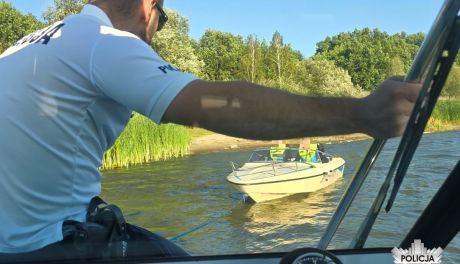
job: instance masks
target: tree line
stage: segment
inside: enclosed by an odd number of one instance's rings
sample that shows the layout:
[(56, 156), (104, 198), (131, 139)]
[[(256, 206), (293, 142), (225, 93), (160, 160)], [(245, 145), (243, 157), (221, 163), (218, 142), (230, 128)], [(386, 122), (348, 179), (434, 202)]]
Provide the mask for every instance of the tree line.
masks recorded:
[[(208, 30), (197, 40), (190, 37), (188, 18), (173, 10), (167, 10), (170, 19), (163, 30), (156, 35), (152, 46), (164, 59), (183, 71), (190, 72), (205, 80), (243, 80), (279, 88), (295, 93), (308, 95), (331, 96), (363, 96), (370, 92), (382, 81), (392, 75), (404, 75), (408, 70), (424, 38), (424, 33), (408, 34), (403, 32), (391, 35), (378, 29), (363, 28), (329, 37), (318, 43), (315, 54), (308, 59), (285, 42), (281, 33), (276, 31), (270, 40), (260, 39), (255, 34), (245, 37), (216, 30)], [(78, 13), (86, 2), (85, 0), (56, 0), (43, 14), (43, 19), (39, 20), (31, 14), (22, 14), (6, 1), (2, 0), (0, 4), (0, 52), (28, 33), (59, 20), (70, 14)], [(460, 73), (459, 60), (457, 60), (443, 94), (450, 96), (460, 96)]]

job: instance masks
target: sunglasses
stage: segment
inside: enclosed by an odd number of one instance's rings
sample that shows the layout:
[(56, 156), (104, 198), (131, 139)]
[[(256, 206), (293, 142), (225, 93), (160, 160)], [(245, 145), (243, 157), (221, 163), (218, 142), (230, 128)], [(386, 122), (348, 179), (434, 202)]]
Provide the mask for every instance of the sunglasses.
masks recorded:
[(158, 23), (157, 31), (158, 31), (162, 30), (164, 26), (168, 20), (169, 19), (166, 13), (159, 4), (157, 4), (155, 5), (158, 10), (160, 14), (159, 20)]

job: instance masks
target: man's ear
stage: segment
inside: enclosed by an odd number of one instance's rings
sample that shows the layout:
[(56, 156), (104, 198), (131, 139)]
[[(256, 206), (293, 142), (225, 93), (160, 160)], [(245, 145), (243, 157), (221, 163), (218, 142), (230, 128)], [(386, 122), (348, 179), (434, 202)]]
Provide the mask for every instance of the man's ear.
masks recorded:
[(152, 11), (155, 6), (156, 2), (156, 0), (142, 0), (141, 3), (138, 8), (139, 8), (139, 10), (142, 15), (142, 21), (143, 19), (146, 24), (150, 19), (150, 18)]

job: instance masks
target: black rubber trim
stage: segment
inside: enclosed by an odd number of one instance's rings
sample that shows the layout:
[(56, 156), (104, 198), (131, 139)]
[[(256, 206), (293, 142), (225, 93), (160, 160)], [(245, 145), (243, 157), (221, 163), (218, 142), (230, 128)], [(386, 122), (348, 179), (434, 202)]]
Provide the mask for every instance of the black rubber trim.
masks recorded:
[[(121, 260), (113, 259), (107, 260), (79, 261), (75, 261), (43, 262), (36, 262), (33, 264), (44, 263), (48, 263), (55, 264), (60, 263), (64, 264), (77, 263), (93, 263), (97, 264), (102, 263), (113, 263), (117, 264), (122, 263), (130, 264), (153, 263), (187, 262), (202, 261), (234, 260), (255, 259), (270, 259), (277, 258), (281, 259), (285, 255), (290, 252), (285, 252), (283, 253), (266, 253), (244, 254), (225, 255), (207, 256), (179, 257), (181, 258), (161, 258), (149, 257), (126, 259)], [(350, 249), (328, 250), (328, 251), (337, 256), (355, 255), (364, 254), (374, 254), (391, 253), (392, 248), (368, 248), (364, 249)]]

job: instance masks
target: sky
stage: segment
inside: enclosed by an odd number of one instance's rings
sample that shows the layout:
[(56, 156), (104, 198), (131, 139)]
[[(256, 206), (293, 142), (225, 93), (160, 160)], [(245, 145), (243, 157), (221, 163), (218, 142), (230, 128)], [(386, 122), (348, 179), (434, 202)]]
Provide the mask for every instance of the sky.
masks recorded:
[[(443, 0), (288, 0), (284, 1), (264, 0), (165, 0), (165, 6), (176, 10), (189, 19), (190, 34), (193, 38), (198, 40), (208, 28), (228, 32), (245, 37), (254, 34), (260, 39), (270, 41), (275, 31), (279, 31), (284, 38), (285, 43), (290, 43), (293, 48), (300, 51), (306, 57), (312, 56), (315, 52), (317, 43), (323, 40), (328, 36), (333, 36), (341, 32), (349, 32), (355, 29), (374, 28), (392, 34), (404, 31), (409, 34), (421, 32), (427, 33), (436, 17), (443, 3)], [(31, 13), (40, 19), (45, 8), (54, 2), (52, 0), (7, 0), (23, 13)]]

